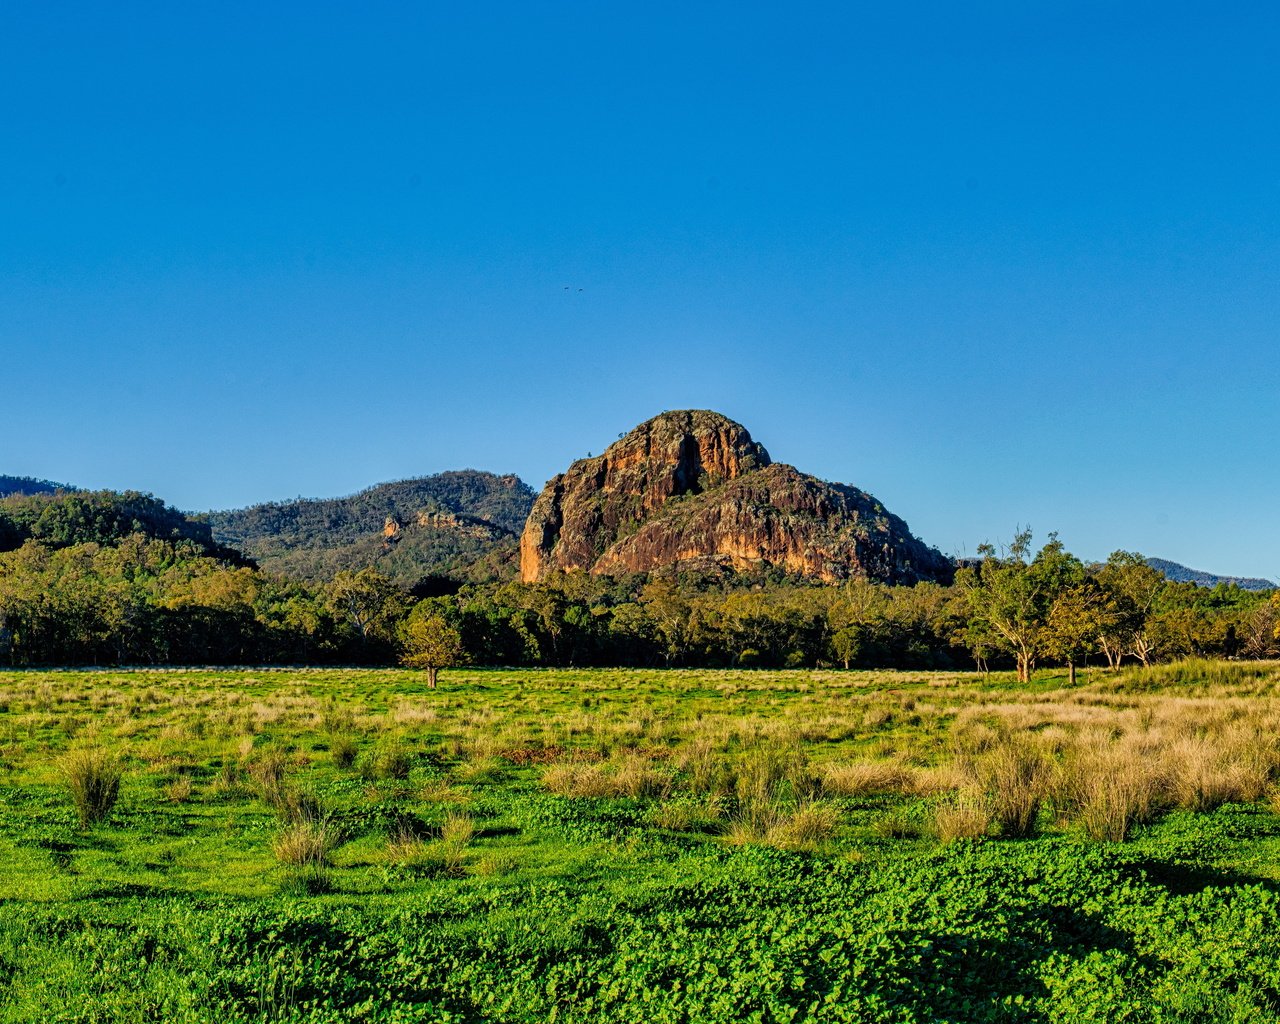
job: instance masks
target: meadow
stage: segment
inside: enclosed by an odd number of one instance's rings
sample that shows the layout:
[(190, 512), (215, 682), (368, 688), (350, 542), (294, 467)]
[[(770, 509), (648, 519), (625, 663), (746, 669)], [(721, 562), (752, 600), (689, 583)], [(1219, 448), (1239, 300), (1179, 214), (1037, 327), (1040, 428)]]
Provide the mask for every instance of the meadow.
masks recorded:
[(831, 671), (449, 670), (433, 692), (420, 672), (328, 669), (0, 672), (0, 1021), (847, 1022), (1003, 1021), (1274, 1022), (1280, 1014), (1280, 663), (1185, 662), (1067, 678), (1046, 672), (1021, 685), (1008, 674)]

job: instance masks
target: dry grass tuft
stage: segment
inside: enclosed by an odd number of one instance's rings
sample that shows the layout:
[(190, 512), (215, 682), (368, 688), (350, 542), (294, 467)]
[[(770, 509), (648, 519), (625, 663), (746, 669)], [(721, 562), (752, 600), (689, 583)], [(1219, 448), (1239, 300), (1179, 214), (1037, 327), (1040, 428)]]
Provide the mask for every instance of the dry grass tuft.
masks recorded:
[(86, 828), (106, 820), (117, 802), (123, 771), (120, 760), (112, 753), (100, 748), (89, 748), (72, 752), (63, 759), (61, 769), (63, 780), (74, 805), (82, 827)]
[(1138, 739), (1115, 740), (1106, 734), (1091, 732), (1080, 737), (1066, 749), (1057, 770), (1053, 786), (1053, 802), (1063, 811), (1075, 814), (1087, 834), (1097, 841), (1120, 842), (1127, 838), (1133, 826), (1149, 821), (1165, 801), (1167, 782), (1165, 763), (1158, 749), (1150, 749)]
[(329, 750), (332, 761), (339, 769), (349, 769), (355, 764), (358, 753), (358, 746), (354, 740), (344, 734), (332, 737)]
[(1013, 734), (986, 748), (981, 754), (969, 760), (968, 768), (978, 788), (986, 793), (992, 817), (1001, 835), (1014, 838), (1027, 837), (1035, 832), (1039, 811), (1050, 781), (1050, 764), (1044, 752), (1034, 739), (1025, 735)]
[(674, 781), (670, 769), (654, 765), (650, 760), (635, 754), (623, 754), (608, 761), (597, 763), (561, 763), (548, 766), (542, 773), (542, 784), (553, 794), (575, 798), (606, 798), (610, 797), (651, 798), (664, 798), (670, 794)]
[(329, 855), (338, 842), (337, 830), (328, 822), (299, 821), (283, 827), (272, 841), (272, 851), (280, 862), (297, 867), (322, 867), (328, 864)]
[(982, 794), (970, 791), (959, 793), (952, 802), (941, 804), (935, 810), (932, 824), (934, 835), (943, 844), (961, 840), (976, 840), (989, 835), (993, 822), (991, 812)]
[(459, 811), (450, 811), (445, 817), (441, 827), (441, 841), (449, 845), (465, 846), (474, 838), (475, 832), (474, 820), (470, 815)]
[(192, 779), (188, 776), (183, 775), (165, 784), (163, 788), (165, 799), (173, 803), (181, 803), (190, 799), (193, 791)]
[(408, 778), (413, 765), (413, 758), (411, 752), (398, 738), (388, 738), (381, 741), (373, 750), (368, 752), (361, 763), (361, 774), (368, 780), (387, 780), (402, 781)]
[(764, 838), (767, 844), (784, 849), (811, 849), (834, 836), (840, 817), (837, 808), (828, 803), (812, 803), (801, 807), (784, 816), (766, 831)]
[(914, 792), (916, 788), (916, 772), (907, 766), (895, 761), (862, 761), (828, 766), (822, 782), (827, 793), (847, 797), (857, 797), (876, 793), (899, 792)]

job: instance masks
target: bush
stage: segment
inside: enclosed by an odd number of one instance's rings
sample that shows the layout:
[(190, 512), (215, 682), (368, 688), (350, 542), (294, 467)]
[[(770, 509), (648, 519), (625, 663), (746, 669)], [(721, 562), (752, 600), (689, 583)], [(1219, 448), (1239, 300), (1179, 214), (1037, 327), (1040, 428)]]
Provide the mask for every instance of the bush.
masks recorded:
[(100, 749), (85, 749), (68, 754), (62, 764), (63, 779), (74, 805), (82, 827), (86, 828), (107, 818), (117, 802), (122, 775), (120, 760), (113, 753)]

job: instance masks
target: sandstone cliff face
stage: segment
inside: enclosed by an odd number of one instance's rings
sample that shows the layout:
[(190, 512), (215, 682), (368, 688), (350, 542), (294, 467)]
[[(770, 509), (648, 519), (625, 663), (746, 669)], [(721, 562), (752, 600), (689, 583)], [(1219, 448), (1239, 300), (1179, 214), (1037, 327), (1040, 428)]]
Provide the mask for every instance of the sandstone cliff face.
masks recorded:
[(575, 461), (566, 472), (551, 479), (535, 502), (521, 537), (521, 576), (526, 581), (537, 580), (554, 569), (591, 568), (617, 534), (637, 527), (675, 496), (699, 493), (769, 464), (768, 452), (752, 440), (746, 428), (718, 414), (701, 410), (664, 413), (642, 424), (607, 449), (601, 456)]
[(848, 486), (828, 484), (784, 464), (776, 464), (703, 495), (673, 504), (630, 536), (614, 541), (590, 571), (611, 574), (649, 571), (660, 566), (697, 563), (731, 565), (739, 570), (772, 565), (797, 574), (832, 582), (862, 575), (889, 582), (911, 582), (948, 576), (950, 567), (948, 560), (913, 537), (903, 520), (885, 511), (869, 494)]
[(790, 466), (770, 463), (768, 453), (738, 424), (713, 412), (666, 413), (641, 425), (598, 457), (575, 462), (566, 473), (551, 480), (536, 501), (521, 538), (521, 576), (528, 583), (556, 569), (579, 569), (608, 574), (651, 571), (668, 566), (731, 566), (740, 569), (774, 566), (828, 581), (864, 576), (897, 583), (950, 577), (950, 561), (912, 536), (903, 520), (886, 512), (870, 495), (851, 487), (825, 483)]

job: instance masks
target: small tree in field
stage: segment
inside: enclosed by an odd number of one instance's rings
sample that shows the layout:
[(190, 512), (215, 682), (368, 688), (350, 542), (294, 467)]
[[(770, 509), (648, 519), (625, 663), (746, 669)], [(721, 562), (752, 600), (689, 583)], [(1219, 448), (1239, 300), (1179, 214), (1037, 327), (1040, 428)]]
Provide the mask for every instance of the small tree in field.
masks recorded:
[(1080, 660), (1097, 649), (1097, 639), (1107, 624), (1105, 600), (1095, 584), (1086, 583), (1073, 586), (1059, 594), (1050, 607), (1044, 637), (1045, 649), (1051, 655), (1066, 663), (1069, 671), (1069, 684), (1075, 686), (1077, 679), (1077, 665)]
[(439, 670), (466, 661), (466, 652), (459, 632), (447, 623), (443, 617), (437, 614), (419, 618), (411, 619), (400, 627), (400, 635), (402, 651), (400, 662), (406, 667), (426, 670), (429, 688), (436, 689)]

